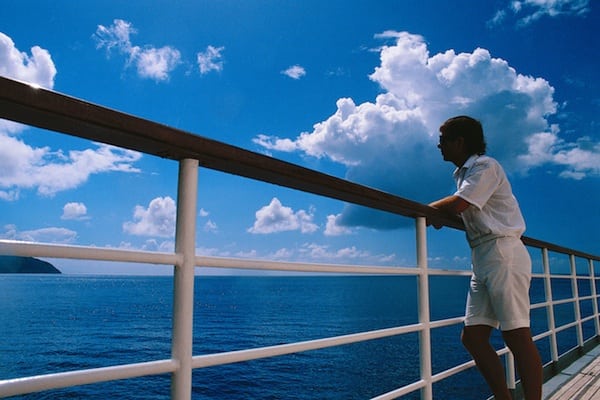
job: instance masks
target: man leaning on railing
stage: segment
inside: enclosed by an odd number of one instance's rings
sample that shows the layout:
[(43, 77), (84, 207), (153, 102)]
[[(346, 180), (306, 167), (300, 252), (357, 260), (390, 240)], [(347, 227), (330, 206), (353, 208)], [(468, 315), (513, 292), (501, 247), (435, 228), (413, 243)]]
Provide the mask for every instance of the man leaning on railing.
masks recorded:
[(496, 400), (511, 400), (501, 361), (489, 340), (493, 329), (500, 327), (504, 341), (514, 355), (526, 400), (541, 400), (542, 372), (541, 358), (531, 336), (529, 313), (530, 306), (529, 289), (531, 278), (531, 262), (528, 252), (520, 239), (525, 229), (525, 223), (511, 187), (501, 166), (495, 159), (485, 155), (486, 145), (480, 122), (466, 115), (448, 119), (440, 128), (439, 148), (445, 161), (450, 161), (456, 165), (454, 176), (458, 190), (452, 195), (433, 202), (430, 206), (453, 215), (460, 214), (465, 226), (469, 243), (472, 250), (472, 274), (466, 308), (465, 325), (462, 332), (462, 342), (473, 358), (477, 366), (493, 392)]

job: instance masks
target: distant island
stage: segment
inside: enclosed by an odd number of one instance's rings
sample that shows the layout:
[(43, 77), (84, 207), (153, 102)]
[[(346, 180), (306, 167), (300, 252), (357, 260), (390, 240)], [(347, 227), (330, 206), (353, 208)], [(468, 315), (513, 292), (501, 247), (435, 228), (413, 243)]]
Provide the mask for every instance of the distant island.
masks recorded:
[(61, 272), (50, 263), (32, 257), (4, 256), (0, 255), (0, 274), (14, 273), (17, 274), (25, 274), (29, 273), (34, 274), (61, 274)]

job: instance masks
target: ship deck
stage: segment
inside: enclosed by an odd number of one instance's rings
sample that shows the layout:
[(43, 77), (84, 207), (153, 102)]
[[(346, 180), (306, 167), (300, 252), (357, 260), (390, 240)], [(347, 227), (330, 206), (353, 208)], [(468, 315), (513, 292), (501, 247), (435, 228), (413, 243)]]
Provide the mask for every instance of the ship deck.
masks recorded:
[(600, 345), (599, 345), (575, 361), (567, 368), (545, 383), (543, 390), (543, 400), (587, 400), (600, 399)]

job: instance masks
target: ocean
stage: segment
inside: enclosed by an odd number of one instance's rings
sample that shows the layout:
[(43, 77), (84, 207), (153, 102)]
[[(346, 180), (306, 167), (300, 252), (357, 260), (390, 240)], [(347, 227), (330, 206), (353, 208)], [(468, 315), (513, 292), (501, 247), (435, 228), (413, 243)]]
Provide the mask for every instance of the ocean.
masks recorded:
[[(0, 379), (171, 358), (170, 352), (173, 282), (168, 276), (0, 275)], [(417, 322), (416, 278), (371, 276), (238, 276), (216, 277), (197, 276), (195, 284), (194, 329), (194, 355), (259, 347), (385, 328)], [(272, 358), (193, 370), (193, 399), (336, 399), (368, 399), (419, 379), (418, 334), (409, 334), (396, 337)], [(63, 389), (18, 396), (12, 399), (169, 399), (171, 378), (168, 374)], [(462, 316), (468, 281), (467, 277), (431, 277), (430, 282), (432, 319)], [(432, 355), (434, 374), (471, 358), (459, 343), (460, 326), (432, 330)], [(485, 399), (490, 392), (476, 370), (471, 369), (434, 385), (434, 398), (448, 400)], [(535, 334), (547, 330), (544, 310), (533, 310), (532, 328)], [(577, 345), (572, 328), (559, 335), (559, 350), (564, 351)], [(566, 298), (572, 295), (568, 280), (553, 282), (554, 298)], [(557, 325), (573, 321), (572, 305), (557, 307)], [(543, 283), (534, 279), (531, 296), (534, 302), (543, 300)], [(547, 339), (537, 343), (544, 362), (550, 361)], [(593, 323), (584, 325), (584, 337), (594, 335)], [(498, 349), (503, 343), (496, 333), (492, 339)], [(582, 302), (583, 315), (592, 308)], [(402, 398), (419, 399), (418, 392)], [(579, 293), (585, 295), (586, 286), (583, 282)]]

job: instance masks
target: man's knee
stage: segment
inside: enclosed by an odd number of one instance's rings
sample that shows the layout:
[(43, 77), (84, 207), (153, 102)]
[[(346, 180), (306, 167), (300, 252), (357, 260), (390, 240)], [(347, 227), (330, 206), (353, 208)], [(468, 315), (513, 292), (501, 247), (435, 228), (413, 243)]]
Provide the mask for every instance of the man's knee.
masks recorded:
[(535, 348), (535, 344), (533, 342), (531, 332), (529, 328), (518, 328), (518, 329), (507, 331), (503, 331), (502, 335), (505, 342), (514, 355), (518, 357), (522, 353), (527, 354)]
[(476, 325), (474, 326), (465, 326), (462, 331), (461, 336), (461, 341), (464, 347), (471, 353), (472, 353), (483, 346), (488, 346), (492, 328), (488, 326), (480, 325)]

